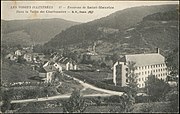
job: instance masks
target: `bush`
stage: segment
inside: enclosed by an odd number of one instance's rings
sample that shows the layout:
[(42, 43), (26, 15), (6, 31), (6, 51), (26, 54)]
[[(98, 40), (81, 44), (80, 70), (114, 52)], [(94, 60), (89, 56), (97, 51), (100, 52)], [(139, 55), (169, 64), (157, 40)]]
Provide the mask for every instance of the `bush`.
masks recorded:
[(174, 91), (169, 91), (171, 92), (167, 93), (166, 98), (167, 101), (170, 101), (170, 105), (172, 113), (173, 112), (178, 112), (179, 110), (178, 97), (178, 92)]
[(58, 92), (62, 94), (65, 94), (66, 92), (66, 90), (61, 86), (60, 85), (57, 89), (57, 93)]
[(120, 96), (115, 95), (108, 97), (104, 98), (104, 102), (111, 103), (122, 103), (120, 102), (124, 99)]
[(147, 103), (149, 99), (149, 97), (147, 96), (136, 96), (135, 98), (135, 102), (138, 103)]

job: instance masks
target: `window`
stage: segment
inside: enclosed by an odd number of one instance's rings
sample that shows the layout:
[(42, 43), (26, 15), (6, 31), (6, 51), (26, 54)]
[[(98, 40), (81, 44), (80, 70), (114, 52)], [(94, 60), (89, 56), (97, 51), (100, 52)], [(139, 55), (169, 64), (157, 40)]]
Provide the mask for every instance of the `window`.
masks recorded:
[(139, 75), (141, 75), (141, 72), (139, 72)]
[(128, 77), (128, 73), (126, 73), (126, 77)]
[(139, 81), (141, 81), (141, 78), (139, 78)]
[(142, 88), (144, 85), (145, 84), (142, 84)]
[(142, 76), (144, 74), (142, 71)]
[(144, 81), (144, 78), (142, 78), (142, 81)]
[(145, 73), (146, 75), (146, 70)]
[(143, 65), (142, 68), (143, 70)]
[(150, 72), (151, 71), (148, 71), (148, 75)]
[(128, 79), (126, 79), (126, 82), (128, 82)]
[(126, 71), (128, 71), (128, 68), (126, 68)]
[(145, 68), (146, 70), (146, 65)]

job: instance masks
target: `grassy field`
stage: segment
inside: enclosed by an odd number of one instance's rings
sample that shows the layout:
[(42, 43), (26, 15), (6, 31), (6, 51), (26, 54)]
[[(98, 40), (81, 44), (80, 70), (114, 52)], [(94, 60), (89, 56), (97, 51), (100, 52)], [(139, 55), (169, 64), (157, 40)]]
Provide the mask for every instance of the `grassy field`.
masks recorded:
[(131, 108), (131, 112), (140, 112), (138, 113), (145, 112), (171, 112), (170, 103), (168, 102), (153, 102), (151, 103), (140, 103), (136, 104)]
[(105, 80), (107, 78), (111, 78), (112, 77), (112, 73), (104, 72), (103, 71), (101, 72), (96, 71), (92, 72), (88, 71), (82, 72), (84, 71), (77, 71), (72, 73), (76, 74), (81, 75), (81, 76), (90, 78), (94, 80), (101, 81)]
[(5, 82), (20, 82), (24, 81), (35, 82), (35, 80), (28, 79), (34, 76), (38, 76), (38, 72), (34, 71), (33, 71), (31, 67), (24, 64), (21, 64), (6, 60), (2, 60), (1, 76), (2, 81)]

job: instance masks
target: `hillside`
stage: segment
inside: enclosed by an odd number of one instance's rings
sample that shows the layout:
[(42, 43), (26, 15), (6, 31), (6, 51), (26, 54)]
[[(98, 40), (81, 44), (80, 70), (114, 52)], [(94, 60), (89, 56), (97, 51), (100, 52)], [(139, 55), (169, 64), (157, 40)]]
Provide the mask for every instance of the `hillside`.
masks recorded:
[[(114, 13), (106, 17), (99, 19), (86, 23), (74, 26), (73, 26), (62, 32), (57, 35), (47, 43), (44, 45), (47, 47), (61, 48), (65, 46), (70, 45), (73, 47), (86, 49), (88, 46), (92, 45), (92, 42), (101, 42), (97, 44), (97, 52), (102, 53), (109, 53), (120, 52), (133, 53), (147, 51), (151, 50), (152, 47), (158, 46), (163, 49), (166, 50), (169, 45), (173, 45), (176, 43), (178, 36), (178, 32), (177, 25), (178, 21), (177, 18), (168, 20), (167, 24), (160, 22), (165, 20), (142, 20), (147, 16), (152, 15), (156, 13), (160, 13), (167, 12), (176, 10), (177, 5), (161, 5), (157, 6), (147, 6), (135, 7), (122, 10)], [(164, 34), (162, 31), (165, 26), (166, 28)], [(171, 44), (168, 43), (171, 38)], [(164, 42), (160, 42), (163, 38)], [(168, 27), (172, 25), (174, 27)], [(160, 43), (163, 45), (159, 45), (159, 41)], [(157, 26), (153, 26), (157, 24)], [(149, 26), (149, 30), (147, 29)], [(177, 17), (177, 15), (174, 16)], [(143, 50), (140, 49), (143, 48)]]
[(36, 43), (44, 43), (48, 41), (63, 30), (67, 29), (67, 28), (77, 24), (79, 24), (80, 23), (65, 20), (61, 19), (34, 19), (32, 20), (12, 20), (8, 21), (4, 20), (1, 20), (1, 24), (2, 30), (1, 28), (2, 38), (2, 43), (4, 43), (10, 45), (18, 44), (27, 45), (32, 45), (33, 41)]
[(6, 83), (16, 82), (29, 81), (34, 81), (29, 79), (30, 78), (34, 76), (38, 76), (38, 72), (34, 71), (33, 71), (31, 67), (23, 64), (15, 63), (11, 61), (6, 60), (2, 60), (2, 70), (1, 68), (2, 77), (1, 77), (3, 82)]

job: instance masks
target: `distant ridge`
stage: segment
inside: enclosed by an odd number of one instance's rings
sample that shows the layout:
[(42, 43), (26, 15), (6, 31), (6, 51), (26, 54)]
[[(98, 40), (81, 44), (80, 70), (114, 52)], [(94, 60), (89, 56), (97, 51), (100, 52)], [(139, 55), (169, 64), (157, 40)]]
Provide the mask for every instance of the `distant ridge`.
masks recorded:
[(34, 43), (35, 41), (36, 45), (38, 43), (42, 44), (48, 41), (52, 38), (57, 34), (63, 30), (67, 29), (67, 28), (80, 23), (77, 22), (69, 21), (62, 19), (54, 18), (52, 19), (36, 19), (18, 20), (1, 20), (2, 25), (2, 42), (4, 43), (11, 44), (15, 43), (16, 44), (28, 45)]

